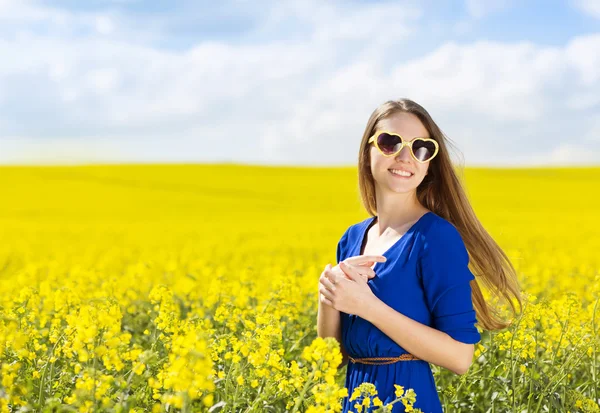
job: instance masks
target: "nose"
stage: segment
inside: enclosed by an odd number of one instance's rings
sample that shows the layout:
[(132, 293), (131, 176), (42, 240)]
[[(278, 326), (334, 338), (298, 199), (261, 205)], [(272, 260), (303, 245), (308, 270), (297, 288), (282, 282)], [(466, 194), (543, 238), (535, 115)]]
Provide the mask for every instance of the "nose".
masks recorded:
[(396, 161), (401, 160), (410, 161), (411, 159), (410, 148), (406, 146), (402, 148), (402, 149), (395, 157), (395, 159)]

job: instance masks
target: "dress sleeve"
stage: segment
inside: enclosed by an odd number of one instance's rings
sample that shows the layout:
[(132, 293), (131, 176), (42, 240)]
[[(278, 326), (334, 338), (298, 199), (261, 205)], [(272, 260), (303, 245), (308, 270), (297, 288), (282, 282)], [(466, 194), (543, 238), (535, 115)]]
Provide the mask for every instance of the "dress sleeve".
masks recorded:
[(351, 228), (348, 228), (344, 233), (341, 238), (338, 242), (337, 247), (336, 257), (337, 263), (338, 263), (346, 258), (346, 252), (348, 241), (349, 229)]
[(420, 259), (420, 271), (427, 304), (433, 318), (433, 327), (446, 333), (456, 340), (470, 344), (475, 344), (481, 340), (481, 336), (475, 325), (477, 321), (472, 301), (472, 291), (470, 283), (475, 277), (468, 267), (469, 259), (467, 250), (458, 230), (449, 222), (445, 221), (436, 224), (426, 237)]

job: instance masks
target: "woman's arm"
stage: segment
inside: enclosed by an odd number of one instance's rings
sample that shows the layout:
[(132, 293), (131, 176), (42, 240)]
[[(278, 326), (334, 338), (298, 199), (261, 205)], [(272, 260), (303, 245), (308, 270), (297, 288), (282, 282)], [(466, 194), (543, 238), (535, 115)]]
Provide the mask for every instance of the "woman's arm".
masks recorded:
[(459, 375), (466, 374), (472, 362), (474, 351), (474, 345), (461, 342), (456, 340), (446, 333), (416, 321), (395, 310), (376, 297), (375, 296), (371, 303), (363, 309), (361, 317), (370, 322), (408, 352), (423, 360), (448, 369)]
[[(340, 310), (336, 309), (328, 298), (332, 297), (324, 291), (329, 291), (329, 288), (335, 288), (326, 275), (327, 274), (339, 282), (340, 279), (348, 279), (345, 274), (338, 265), (332, 269), (330, 264), (328, 264), (320, 277), (317, 325), (317, 332), (319, 337), (334, 337), (340, 343), (340, 351), (342, 355), (342, 361), (338, 369), (343, 367), (349, 362), (349, 356), (342, 342), (341, 314)], [(352, 268), (360, 279), (366, 282), (375, 275), (374, 271), (370, 268), (374, 263), (381, 262), (385, 262), (388, 258), (378, 255), (361, 255), (348, 258), (343, 262), (348, 268)], [(338, 246), (338, 261), (339, 263), (340, 251)]]
[(343, 357), (342, 362), (337, 369), (340, 369), (346, 365), (348, 361), (348, 355), (346, 352), (342, 343), (341, 334), (341, 326), (340, 311), (339, 311), (324, 303), (319, 299), (318, 307), (317, 328), (317, 332), (318, 336), (323, 338), (328, 337), (334, 337), (340, 344), (340, 349)]
[[(322, 302), (324, 297), (320, 291), (319, 293), (317, 325), (317, 330), (318, 336), (323, 338), (328, 337), (335, 337), (339, 344), (342, 357), (342, 361), (338, 368), (339, 369), (343, 368), (348, 363), (348, 355), (342, 343), (341, 330), (342, 332), (340, 311), (336, 309), (324, 302)], [(350, 229), (352, 227), (348, 227), (343, 234), (337, 244), (336, 251), (336, 262), (339, 263), (345, 256), (346, 245), (348, 241)], [(331, 265), (329, 264), (325, 267), (331, 269)], [(321, 275), (322, 280), (324, 276), (324, 271)]]

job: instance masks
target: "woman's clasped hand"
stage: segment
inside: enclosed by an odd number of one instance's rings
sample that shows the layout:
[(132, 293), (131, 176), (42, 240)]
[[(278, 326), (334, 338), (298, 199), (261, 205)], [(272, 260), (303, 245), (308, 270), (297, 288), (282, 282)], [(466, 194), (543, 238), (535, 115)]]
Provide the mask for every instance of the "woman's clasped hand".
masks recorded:
[(319, 284), (320, 301), (325, 304), (337, 310), (350, 314), (360, 315), (362, 309), (367, 301), (375, 297), (367, 282), (376, 275), (374, 271), (371, 267), (375, 262), (386, 262), (386, 257), (379, 255), (361, 255), (347, 258), (334, 267), (328, 263), (320, 277)]

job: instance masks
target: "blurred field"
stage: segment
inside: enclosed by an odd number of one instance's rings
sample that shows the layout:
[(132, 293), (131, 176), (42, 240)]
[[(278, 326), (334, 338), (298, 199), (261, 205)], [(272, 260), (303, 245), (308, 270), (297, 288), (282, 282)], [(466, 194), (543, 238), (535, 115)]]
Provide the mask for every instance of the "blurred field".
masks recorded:
[[(359, 202), (356, 168), (294, 168), (223, 165), (122, 165), (63, 167), (1, 167), (0, 237), (0, 412), (25, 406), (36, 410), (58, 408), (86, 411), (170, 411), (174, 410), (213, 411), (325, 411), (341, 399), (345, 367), (337, 372), (338, 354), (332, 341), (315, 340), (318, 278), (326, 263), (335, 263), (336, 244), (346, 227), (367, 217)], [(600, 190), (600, 168), (550, 169), (467, 169), (463, 172), (468, 194), (480, 220), (513, 261), (530, 302), (517, 327), (485, 336), (476, 349), (476, 359), (468, 375), (456, 376), (434, 366), (442, 402), (449, 411), (522, 411), (598, 411), (599, 386), (598, 305), (600, 282)]]

